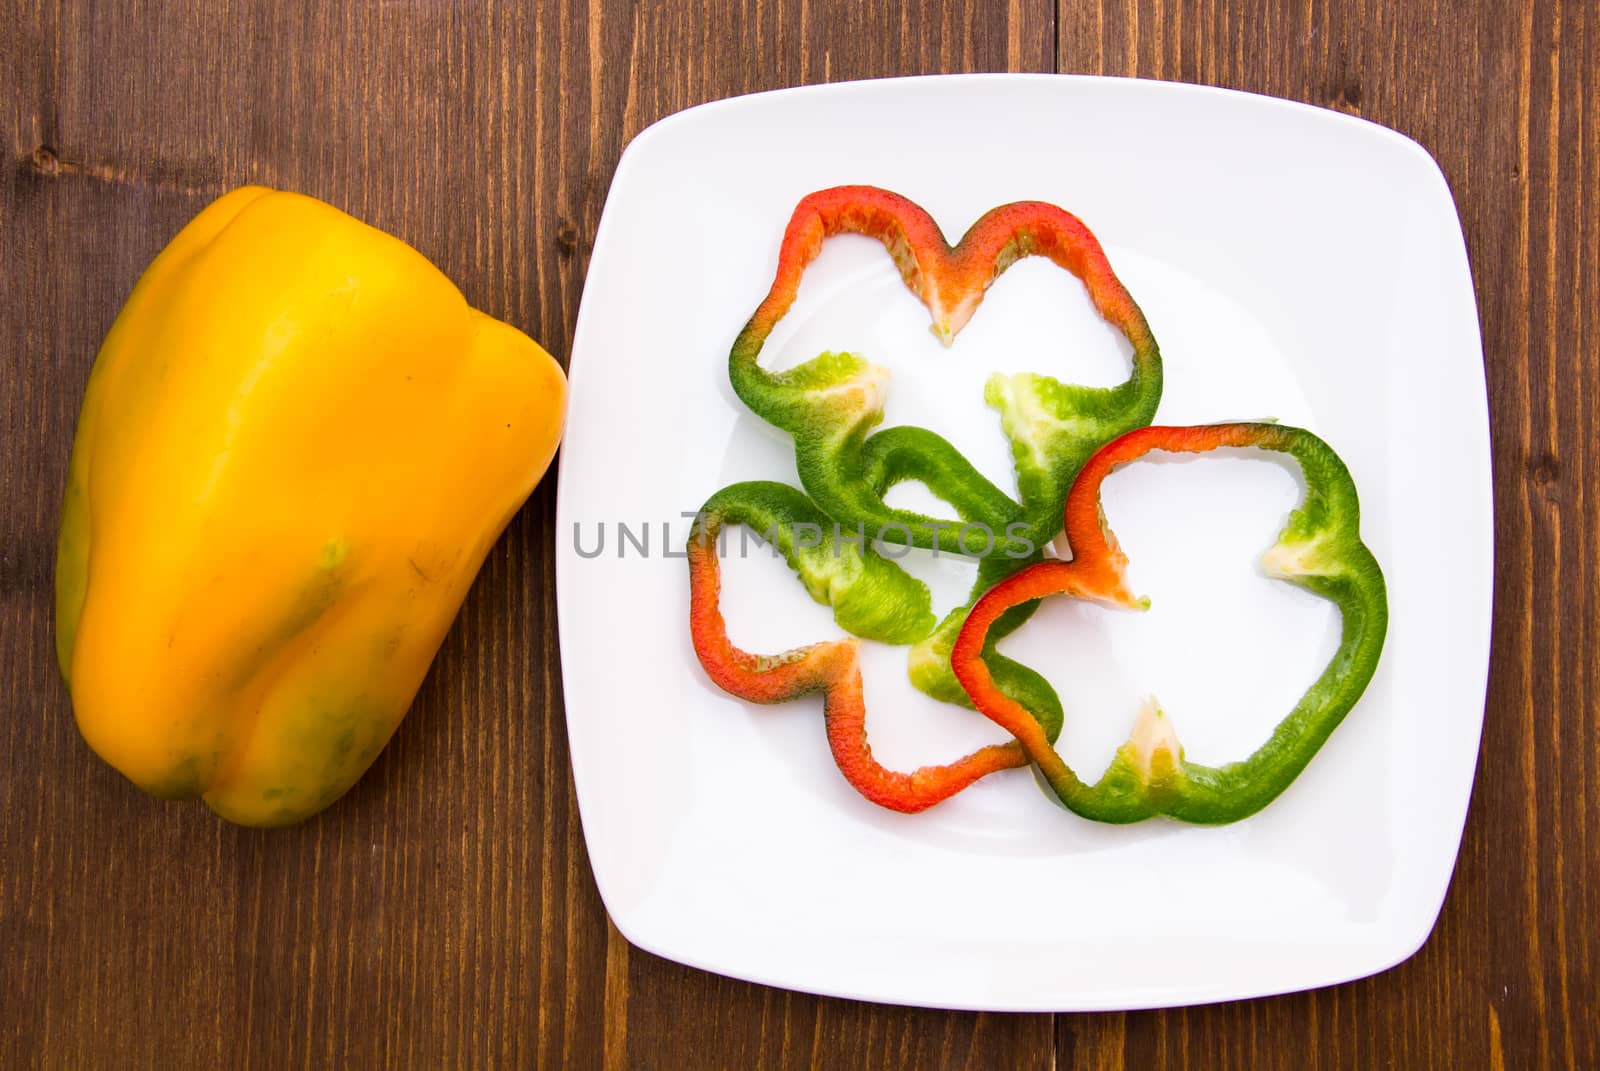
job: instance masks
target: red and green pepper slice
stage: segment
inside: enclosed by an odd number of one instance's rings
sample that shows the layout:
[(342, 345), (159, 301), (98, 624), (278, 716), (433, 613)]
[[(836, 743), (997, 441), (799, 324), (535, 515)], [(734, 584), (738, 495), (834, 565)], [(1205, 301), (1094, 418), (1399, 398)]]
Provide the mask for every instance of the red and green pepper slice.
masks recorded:
[[(732, 485), (711, 497), (697, 516), (687, 547), (691, 586), (691, 633), (697, 656), (711, 680), (730, 694), (758, 703), (783, 703), (812, 693), (823, 693), (827, 736), (837, 765), (852, 785), (871, 801), (903, 813), (924, 810), (995, 770), (1025, 766), (1028, 758), (1015, 741), (983, 748), (951, 763), (904, 773), (887, 769), (875, 760), (868, 744), (857, 640), (849, 638), (823, 642), (772, 655), (749, 654), (731, 643), (720, 607), (721, 543), (725, 529), (742, 524), (768, 540), (816, 600), (831, 605), (837, 623), (855, 634), (895, 644), (927, 632), (933, 622), (927, 586), (857, 539), (841, 539), (833, 523), (799, 491), (779, 482), (751, 482)], [(989, 662), (996, 688), (1033, 712), (1043, 737), (1053, 741), (1061, 727), (1061, 709), (1053, 691), (1037, 674), (995, 652)]]
[[(736, 394), (760, 417), (792, 435), (802, 487), (822, 511), (845, 526), (883, 532), (882, 539), (959, 555), (993, 555), (1021, 542), (1036, 547), (1053, 537), (1071, 478), (1095, 447), (1122, 432), (1149, 423), (1159, 401), (1163, 378), (1159, 350), (1142, 312), (1116, 276), (1096, 238), (1080, 220), (1054, 205), (1025, 201), (996, 208), (979, 219), (953, 247), (926, 211), (898, 194), (869, 186), (841, 186), (811, 194), (798, 204), (787, 227), (773, 285), (731, 348), (728, 371)], [(1131, 378), (1110, 389), (1071, 385), (1037, 374), (994, 375), (985, 387), (985, 401), (1000, 413), (1002, 427), (1011, 444), (1020, 500), (1012, 504), (942, 437), (922, 430), (914, 442), (875, 443), (869, 431), (882, 421), (888, 373), (853, 353), (825, 353), (785, 372), (769, 372), (758, 364), (766, 339), (793, 304), (804, 272), (828, 238), (847, 232), (881, 240), (908, 286), (930, 310), (935, 334), (949, 345), (972, 316), (991, 283), (1012, 264), (1026, 256), (1044, 256), (1081, 279), (1101, 316), (1125, 335), (1134, 350)], [(983, 514), (1005, 522), (993, 534), (996, 548), (959, 538), (960, 524), (885, 505), (873, 463), (903, 450), (912, 454), (917, 478), (958, 510), (981, 502)], [(1005, 523), (1022, 521), (1032, 537), (1025, 541), (1005, 535)]]
[[(1065, 506), (1065, 526), (1074, 559), (1034, 564), (1003, 580), (977, 601), (958, 638), (952, 656), (954, 672), (980, 712), (1014, 734), (1063, 805), (1081, 816), (1104, 822), (1127, 823), (1162, 814), (1193, 823), (1220, 824), (1247, 818), (1278, 797), (1299, 774), (1361, 696), (1376, 669), (1387, 626), (1386, 588), (1380, 567), (1360, 537), (1358, 496), (1348, 468), (1328, 445), (1309, 431), (1273, 424), (1222, 424), (1196, 427), (1147, 427), (1124, 435), (1095, 453), (1078, 477)], [(1091, 786), (1076, 775), (1037, 728), (1024, 705), (997, 688), (984, 660), (990, 629), (1011, 607), (1057, 594), (1133, 609), (1149, 605), (1126, 589), (1126, 559), (1103, 520), (1099, 493), (1104, 478), (1115, 468), (1155, 451), (1194, 453), (1223, 447), (1250, 447), (1287, 454), (1300, 464), (1306, 493), (1262, 563), (1267, 572), (1334, 602), (1342, 617), (1340, 646), (1322, 673), (1259, 749), (1240, 761), (1216, 768), (1186, 761), (1168, 717), (1152, 703), (1141, 714), (1131, 736), (1099, 781)]]

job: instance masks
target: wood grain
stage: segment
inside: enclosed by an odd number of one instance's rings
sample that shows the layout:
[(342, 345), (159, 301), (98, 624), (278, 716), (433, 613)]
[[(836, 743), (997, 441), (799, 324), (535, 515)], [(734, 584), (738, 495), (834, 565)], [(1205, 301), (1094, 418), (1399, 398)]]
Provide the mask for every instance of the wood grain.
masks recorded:
[[(1600, 327), (1600, 18), (1590, 0), (1381, 4), (1374, 0), (1060, 0), (862, 5), (804, 0), (359, 4), (222, 0), (205, 6), (0, 0), (0, 612), (0, 1067), (516, 1067), (693, 1068), (1600, 1067), (1600, 721), (1595, 702), (1600, 595), (1594, 574)], [(1436, 933), (1416, 958), (1378, 978), (1311, 994), (1208, 1008), (1108, 1016), (995, 1016), (909, 1010), (810, 997), (721, 979), (630, 949), (606, 920), (589, 874), (568, 769), (552, 602), (553, 484), (544, 485), (493, 552), (411, 714), (375, 769), (331, 812), (289, 832), (254, 834), (137, 794), (80, 743), (50, 653), (51, 555), (59, 492), (79, 395), (97, 344), (142, 266), (213, 195), (258, 180), (320, 196), (412, 242), (459, 283), (473, 303), (528, 330), (564, 359), (599, 212), (622, 146), (653, 120), (707, 99), (807, 82), (937, 71), (1054, 69), (1181, 79), (1276, 94), (1358, 113), (1414, 136), (1436, 155), (1457, 197), (1474, 264), (1489, 375), (1497, 484), (1495, 661), (1479, 776), (1458, 871)]]

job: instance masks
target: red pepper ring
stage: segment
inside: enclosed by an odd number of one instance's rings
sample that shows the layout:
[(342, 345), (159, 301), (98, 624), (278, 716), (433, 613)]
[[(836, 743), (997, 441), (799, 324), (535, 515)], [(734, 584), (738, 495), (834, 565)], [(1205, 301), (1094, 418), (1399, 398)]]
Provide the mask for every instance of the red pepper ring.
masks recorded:
[[(909, 773), (887, 769), (873, 757), (866, 733), (866, 714), (857, 640), (852, 637), (800, 647), (773, 656), (742, 651), (731, 642), (720, 607), (721, 575), (718, 538), (725, 520), (741, 523), (713, 507), (703, 512), (686, 546), (691, 586), (690, 627), (697, 656), (710, 679), (726, 692), (752, 702), (777, 705), (817, 691), (823, 693), (826, 730), (832, 756), (847, 781), (872, 803), (903, 813), (917, 813), (954, 795), (988, 774), (1028, 765), (1028, 756), (1016, 741), (986, 746), (946, 765), (923, 767)], [(751, 487), (771, 498), (775, 485), (742, 485), (723, 493), (728, 499), (751, 498)]]
[[(1034, 564), (997, 583), (975, 604), (952, 649), (952, 671), (978, 710), (1014, 735), (1060, 801), (1076, 814), (1099, 821), (1126, 823), (1162, 814), (1195, 823), (1220, 824), (1248, 817), (1272, 801), (1295, 779), (1363, 693), (1375, 670), (1385, 637), (1387, 618), (1386, 590), (1381, 570), (1359, 535), (1359, 502), (1348, 469), (1329, 446), (1309, 431), (1273, 424), (1226, 424), (1194, 427), (1147, 427), (1130, 432), (1101, 447), (1086, 463), (1069, 493), (1064, 512), (1065, 530), (1075, 558)], [(1079, 779), (1048, 741), (1024, 706), (997, 689), (982, 654), (991, 627), (1010, 607), (1056, 594), (1088, 599), (1117, 607), (1143, 608), (1149, 601), (1134, 598), (1125, 581), (1126, 558), (1104, 522), (1100, 499), (1102, 482), (1113, 469), (1153, 450), (1197, 453), (1230, 446), (1255, 447), (1289, 454), (1299, 462), (1307, 491), (1263, 563), (1270, 575), (1290, 581), (1336, 603), (1342, 618), (1341, 644), (1320, 676), (1257, 752), (1242, 761), (1215, 768), (1186, 761), (1167, 717), (1151, 703), (1099, 782), (1092, 786)]]

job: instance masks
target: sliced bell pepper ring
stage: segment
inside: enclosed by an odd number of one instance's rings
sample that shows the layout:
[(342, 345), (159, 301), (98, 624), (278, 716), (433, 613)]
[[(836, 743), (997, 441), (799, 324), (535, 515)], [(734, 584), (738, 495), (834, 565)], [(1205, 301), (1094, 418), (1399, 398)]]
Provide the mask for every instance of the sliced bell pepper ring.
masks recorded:
[[(867, 740), (858, 643), (853, 637), (813, 644), (774, 655), (751, 654), (732, 645), (720, 607), (722, 536), (725, 528), (741, 524), (761, 534), (797, 574), (815, 600), (831, 605), (837, 624), (858, 635), (898, 644), (925, 634), (934, 625), (926, 586), (850, 532), (842, 532), (797, 489), (773, 481), (734, 484), (712, 495), (698, 514), (686, 547), (691, 583), (690, 631), (698, 658), (711, 680), (730, 694), (756, 703), (781, 703), (817, 692), (823, 693), (827, 736), (836, 764), (852, 786), (873, 803), (911, 814), (944, 800), (990, 772), (1027, 765), (1027, 755), (1015, 741), (984, 747), (947, 765), (926, 767), (907, 773), (886, 769), (874, 758)], [(1038, 713), (1038, 728), (1048, 741), (1059, 735), (1062, 717), (1058, 699), (1043, 677), (995, 652), (991, 656), (996, 687)]]
[[(1063, 521), (1075, 558), (1031, 565), (997, 584), (975, 604), (953, 647), (952, 664), (957, 678), (978, 709), (1017, 738), (1063, 805), (1085, 818), (1125, 824), (1160, 814), (1195, 823), (1222, 824), (1246, 818), (1271, 802), (1297, 777), (1363, 693), (1377, 666), (1387, 626), (1386, 588), (1380, 567), (1359, 536), (1359, 499), (1347, 467), (1327, 444), (1309, 431), (1272, 424), (1221, 424), (1195, 427), (1147, 427), (1126, 434), (1097, 451), (1084, 467), (1066, 502)], [(1101, 483), (1112, 470), (1151, 451), (1202, 452), (1224, 447), (1253, 447), (1287, 454), (1299, 462), (1306, 486), (1304, 497), (1262, 562), (1269, 575), (1292, 582), (1335, 603), (1342, 616), (1341, 643), (1326, 668), (1259, 750), (1240, 762), (1211, 767), (1186, 761), (1168, 717), (1152, 702), (1141, 713), (1133, 731), (1097, 784), (1087, 785), (1064, 762), (1023, 704), (997, 687), (984, 659), (993, 625), (1013, 606), (1060, 593), (1129, 609), (1149, 606), (1131, 594), (1125, 583), (1126, 558), (1103, 520), (1100, 501)]]
[(1068, 385), (1038, 374), (994, 375), (985, 387), (985, 401), (998, 410), (1012, 449), (1021, 506), (1003, 520), (1024, 522), (1030, 530), (1029, 547), (1052, 539), (1067, 489), (1083, 461), (1100, 444), (1151, 419), (1161, 394), (1162, 370), (1158, 349), (1144, 316), (1115, 275), (1094, 235), (1075, 217), (1054, 205), (1023, 201), (990, 210), (952, 248), (928, 213), (902, 196), (870, 186), (840, 186), (802, 198), (786, 227), (774, 284), (731, 348), (728, 371), (736, 393), (757, 415), (793, 435), (801, 484), (821, 511), (850, 529), (862, 524), (882, 540), (966, 555), (1005, 552), (1016, 541), (995, 530), (992, 543), (972, 533), (963, 541), (959, 525), (886, 505), (871, 466), (884, 455), (906, 448), (921, 458), (916, 467), (935, 495), (953, 505), (979, 498), (998, 511), (1002, 504), (974, 481), (977, 472), (945, 439), (921, 429), (914, 443), (898, 440), (891, 450), (867, 435), (882, 419), (887, 372), (852, 353), (825, 353), (786, 372), (769, 372), (758, 364), (765, 341), (795, 300), (804, 271), (830, 236), (850, 232), (876, 238), (888, 249), (909, 288), (925, 303), (933, 318), (933, 331), (948, 345), (971, 317), (989, 285), (1016, 260), (1032, 254), (1047, 257), (1082, 280), (1099, 314), (1125, 335), (1134, 349), (1130, 379), (1110, 389)]

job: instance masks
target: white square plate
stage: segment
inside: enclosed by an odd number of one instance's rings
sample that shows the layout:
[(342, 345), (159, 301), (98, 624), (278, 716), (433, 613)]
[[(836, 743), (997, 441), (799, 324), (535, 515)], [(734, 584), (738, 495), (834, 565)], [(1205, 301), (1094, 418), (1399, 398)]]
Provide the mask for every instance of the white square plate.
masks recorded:
[[(830, 85), (727, 100), (669, 117), (634, 139), (619, 165), (599, 229), (572, 352), (570, 416), (560, 469), (558, 581), (565, 696), (574, 772), (590, 858), (609, 914), (640, 948), (711, 971), (795, 989), (904, 1004), (999, 1010), (1092, 1010), (1207, 1002), (1322, 986), (1380, 971), (1412, 955), (1432, 928), (1452, 871), (1474, 774), (1490, 639), (1492, 531), (1486, 395), (1474, 299), (1461, 230), (1445, 180), (1424, 149), (1396, 133), (1344, 115), (1263, 97), (1176, 84), (1051, 76), (969, 76)], [(953, 238), (991, 206), (1022, 198), (1057, 202), (1089, 224), (1152, 325), (1167, 367), (1160, 424), (1271, 417), (1316, 430), (1348, 461), (1362, 495), (1364, 536), (1386, 571), (1392, 608), (1387, 648), (1369, 691), (1291, 790), (1255, 818), (1223, 828), (1093, 825), (1058, 808), (1023, 770), (1000, 774), (917, 817), (884, 812), (855, 795), (831, 764), (817, 698), (762, 708), (725, 696), (705, 679), (689, 642), (685, 515), (735, 479), (797, 480), (788, 441), (745, 410), (728, 386), (728, 348), (769, 287), (784, 226), (803, 194), (841, 183), (879, 184), (920, 202)], [(1337, 611), (1304, 591), (1264, 578), (1255, 565), (1299, 493), (1294, 473), (1272, 464), (1218, 457), (1124, 468), (1106, 483), (1106, 512), (1132, 559), (1131, 585), (1154, 600), (1149, 614), (1118, 614), (1052, 600), (1004, 648), (1054, 682), (1068, 713), (1061, 750), (1092, 781), (1127, 734), (1142, 694), (1159, 695), (1192, 759), (1218, 764), (1251, 752), (1315, 676), (1337, 643)], [(762, 356), (766, 367), (789, 367), (825, 349), (851, 349), (892, 370), (886, 424), (921, 423), (945, 434), (1002, 487), (1013, 487), (1006, 445), (980, 391), (991, 370), (1030, 370), (1104, 386), (1127, 376), (1127, 353), (1070, 276), (1037, 259), (1004, 274), (953, 347), (943, 350), (879, 244), (850, 236), (829, 242)], [(907, 683), (903, 649), (865, 644), (869, 728), (877, 758), (899, 769), (950, 759), (1001, 734), (979, 715), (925, 699)], [(764, 653), (839, 635), (826, 607), (810, 602), (782, 564), (755, 546), (726, 560), (724, 605), (735, 644)], [(908, 563), (933, 586), (937, 611), (962, 601), (972, 566), (920, 553)]]

